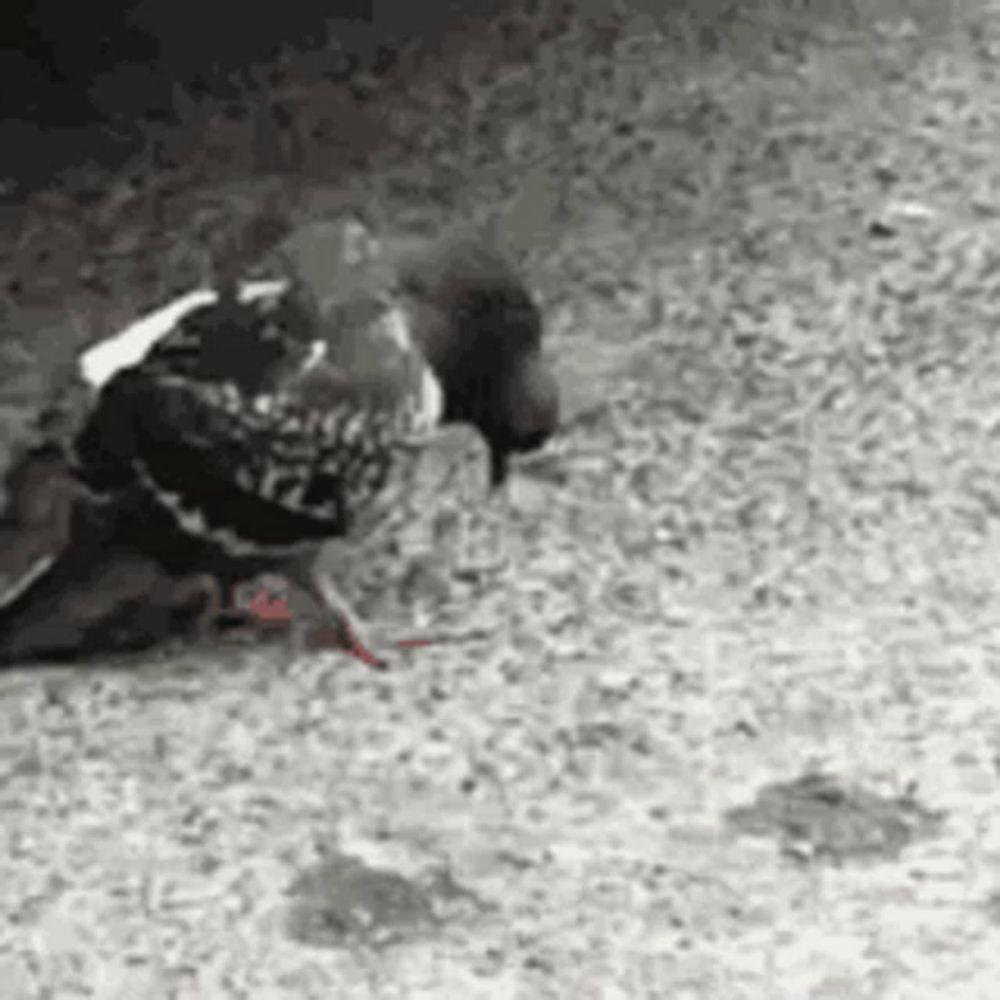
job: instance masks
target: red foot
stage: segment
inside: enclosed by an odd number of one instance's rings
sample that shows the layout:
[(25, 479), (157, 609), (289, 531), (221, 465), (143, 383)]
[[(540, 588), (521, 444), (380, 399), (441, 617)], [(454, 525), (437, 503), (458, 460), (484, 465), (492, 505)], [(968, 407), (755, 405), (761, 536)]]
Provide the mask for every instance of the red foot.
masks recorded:
[(291, 620), (291, 612), (285, 599), (280, 597), (273, 600), (266, 591), (260, 591), (250, 603), (249, 610), (257, 619), (264, 623), (279, 622), (286, 622)]
[[(343, 646), (343, 642), (346, 632), (347, 646), (346, 651), (368, 665), (375, 667), (380, 666), (382, 661), (362, 644), (345, 623), (342, 630), (329, 626), (320, 626), (310, 634), (310, 645), (316, 649), (333, 646), (339, 648)], [(249, 604), (249, 610), (262, 624), (287, 623), (292, 619), (292, 613), (285, 598), (273, 598), (262, 589)], [(424, 639), (401, 640), (398, 644), (401, 648), (413, 648), (431, 645), (434, 640)]]
[(349, 644), (347, 652), (360, 660), (370, 666), (376, 667), (381, 665), (382, 661), (364, 646), (351, 630), (349, 626), (345, 623), (343, 627), (347, 637)]

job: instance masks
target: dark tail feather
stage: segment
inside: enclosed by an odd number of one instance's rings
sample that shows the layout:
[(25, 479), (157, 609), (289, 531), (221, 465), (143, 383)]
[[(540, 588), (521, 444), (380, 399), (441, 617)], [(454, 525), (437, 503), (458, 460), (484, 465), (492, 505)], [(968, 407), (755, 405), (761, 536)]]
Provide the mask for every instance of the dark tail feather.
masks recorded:
[(4, 480), (8, 511), (0, 521), (0, 667), (33, 661), (71, 661), (99, 653), (147, 648), (164, 638), (187, 618), (198, 617), (176, 582), (157, 562), (123, 544), (114, 506), (95, 502), (74, 487), (62, 454), (34, 450), (17, 460)]
[(0, 668), (31, 662), (73, 662), (95, 654), (147, 648), (170, 633), (176, 612), (168, 580), (154, 562), (129, 550), (99, 545), (88, 539), (84, 542), (70, 542), (62, 552), (41, 554), (0, 597)]
[(15, 524), (4, 528), (4, 573), (3, 588), (0, 592), (0, 664), (8, 666), (22, 660), (43, 659), (52, 654), (70, 654), (83, 640), (85, 631), (78, 616), (67, 616), (67, 599), (73, 590), (73, 556), (68, 551), (61, 552), (29, 529)]

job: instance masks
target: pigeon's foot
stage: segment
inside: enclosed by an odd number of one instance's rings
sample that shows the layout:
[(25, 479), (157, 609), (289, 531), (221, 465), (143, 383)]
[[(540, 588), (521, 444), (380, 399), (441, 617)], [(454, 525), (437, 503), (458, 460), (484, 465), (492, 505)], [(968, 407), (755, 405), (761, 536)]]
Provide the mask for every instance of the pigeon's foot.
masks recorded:
[(303, 635), (305, 648), (314, 651), (326, 649), (339, 649), (353, 656), (375, 670), (386, 670), (390, 663), (390, 655), (380, 651), (383, 646), (372, 637), (372, 629), (367, 623), (361, 624), (356, 614), (351, 622), (341, 620), (334, 624), (320, 624), (309, 627)]
[(312, 562), (293, 567), (286, 575), (291, 585), (307, 597), (314, 608), (301, 609), (292, 596), (288, 603), (293, 614), (293, 626), (297, 627), (306, 648), (341, 648), (374, 669), (385, 670), (392, 659), (385, 651), (386, 645), (375, 637), (375, 629), (358, 614), (342, 594), (329, 573)]

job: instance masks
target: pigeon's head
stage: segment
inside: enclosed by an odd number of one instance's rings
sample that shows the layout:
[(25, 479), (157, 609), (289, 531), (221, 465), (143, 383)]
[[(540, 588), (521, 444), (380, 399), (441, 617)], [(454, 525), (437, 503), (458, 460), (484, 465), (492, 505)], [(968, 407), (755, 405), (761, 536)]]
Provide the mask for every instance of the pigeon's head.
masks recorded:
[(468, 423), (478, 429), (487, 442), (491, 457), (491, 481), (496, 486), (506, 479), (510, 454), (538, 449), (556, 432), (559, 415), (559, 394), (555, 376), (542, 351), (543, 321), (541, 311), (510, 262), (486, 240), (467, 238), (450, 242), (414, 255), (400, 267), (401, 288), (410, 298), (414, 337), (441, 384), (444, 397), (444, 421)]

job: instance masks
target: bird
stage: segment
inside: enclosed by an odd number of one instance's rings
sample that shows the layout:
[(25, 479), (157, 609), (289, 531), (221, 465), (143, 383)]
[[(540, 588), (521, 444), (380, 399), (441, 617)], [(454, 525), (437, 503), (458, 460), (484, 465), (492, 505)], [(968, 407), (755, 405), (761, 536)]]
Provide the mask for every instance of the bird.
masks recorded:
[(64, 456), (51, 443), (22, 449), (11, 464), (3, 483), (6, 502), (0, 521), (0, 664), (39, 658), (73, 660), (93, 649), (123, 650), (147, 647), (152, 636), (168, 638), (183, 619), (184, 608), (200, 626), (199, 610), (209, 619), (216, 609), (204, 604), (206, 582), (194, 575), (183, 581), (168, 576), (153, 560), (133, 550), (117, 546), (107, 524), (72, 477)]
[(24, 449), (11, 463), (3, 480), (2, 487), (6, 502), (0, 521), (0, 605), (8, 604), (38, 576), (45, 571), (69, 539), (71, 513), (78, 491), (58, 448), (42, 446), (36, 449)]
[[(541, 448), (558, 428), (559, 390), (544, 350), (542, 312), (514, 264), (482, 234), (469, 233), (407, 246), (405, 252), (379, 257), (381, 244), (356, 217), (317, 221), (295, 233), (269, 257), (278, 276), (251, 279), (231, 264), (220, 264), (215, 285), (188, 293), (81, 355), (78, 373), (90, 396), (62, 446), (74, 488), (82, 491), (79, 535), (13, 601), (18, 617), (65, 576), (79, 578), (96, 545), (119, 553), (133, 580), (152, 573), (176, 582), (179, 594), (159, 601), (167, 607), (201, 590), (208, 608), (217, 608), (240, 582), (278, 572), (326, 618), (338, 621), (369, 651), (378, 645), (316, 556), (325, 543), (372, 533), (409, 491), (423, 450), (442, 426), (461, 422), (476, 428), (488, 447), (490, 484), (496, 489), (507, 481), (511, 455)], [(383, 668), (388, 659), (378, 651), (368, 662)]]

